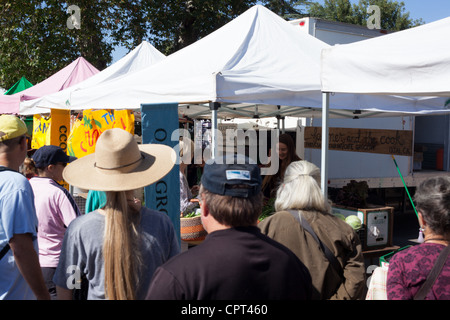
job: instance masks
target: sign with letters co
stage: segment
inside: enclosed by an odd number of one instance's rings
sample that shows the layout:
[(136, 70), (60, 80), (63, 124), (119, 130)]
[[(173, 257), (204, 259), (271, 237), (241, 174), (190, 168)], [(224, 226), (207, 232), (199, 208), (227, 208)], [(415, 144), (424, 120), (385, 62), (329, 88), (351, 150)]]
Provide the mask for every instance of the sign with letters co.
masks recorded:
[[(409, 130), (366, 129), (344, 128), (329, 128), (329, 149), (332, 150), (374, 153), (407, 156), (412, 156), (413, 144), (413, 132)], [(321, 149), (321, 127), (305, 127), (304, 146), (306, 148)]]
[[(165, 103), (161, 104), (141, 104), (142, 144), (164, 144), (174, 148), (180, 141), (172, 141), (172, 133), (179, 128), (178, 117), (178, 103)], [(152, 209), (166, 213), (170, 218), (173, 223), (177, 237), (180, 243), (180, 192), (179, 165), (177, 162), (172, 170), (165, 177), (149, 186), (144, 188), (145, 206)]]

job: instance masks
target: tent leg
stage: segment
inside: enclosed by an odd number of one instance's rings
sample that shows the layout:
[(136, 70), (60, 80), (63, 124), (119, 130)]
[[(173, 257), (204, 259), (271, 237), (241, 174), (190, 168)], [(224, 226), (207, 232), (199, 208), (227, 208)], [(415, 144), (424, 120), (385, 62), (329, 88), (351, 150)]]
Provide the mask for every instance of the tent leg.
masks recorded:
[(210, 102), (209, 106), (212, 113), (211, 120), (212, 118), (211, 133), (211, 140), (212, 138), (211, 145), (211, 158), (214, 159), (217, 157), (217, 145), (218, 147), (217, 138), (217, 130), (218, 126), (217, 121), (217, 112), (220, 106), (220, 103), (216, 102)]
[(322, 95), (322, 140), (321, 147), (322, 145), (321, 156), (321, 188), (324, 195), (327, 200), (328, 196), (328, 159), (329, 129), (329, 92), (323, 92)]

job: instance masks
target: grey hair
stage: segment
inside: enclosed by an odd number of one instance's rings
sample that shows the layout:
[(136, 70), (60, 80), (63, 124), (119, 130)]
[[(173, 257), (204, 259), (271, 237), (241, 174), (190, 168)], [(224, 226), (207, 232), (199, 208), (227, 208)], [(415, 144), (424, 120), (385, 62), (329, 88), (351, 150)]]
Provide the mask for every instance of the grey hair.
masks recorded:
[(416, 205), (416, 209), (421, 212), (423, 218), (427, 224), (436, 234), (443, 235), (450, 233), (450, 177), (437, 177), (433, 178), (430, 178), (422, 182), (416, 190), (414, 197)]
[(275, 203), (275, 210), (280, 211), (293, 209), (302, 210), (311, 210), (326, 213), (331, 213), (331, 207), (327, 200), (325, 199), (320, 186), (320, 170), (316, 165), (304, 160), (293, 162), (287, 167), (283, 181), (277, 191)]

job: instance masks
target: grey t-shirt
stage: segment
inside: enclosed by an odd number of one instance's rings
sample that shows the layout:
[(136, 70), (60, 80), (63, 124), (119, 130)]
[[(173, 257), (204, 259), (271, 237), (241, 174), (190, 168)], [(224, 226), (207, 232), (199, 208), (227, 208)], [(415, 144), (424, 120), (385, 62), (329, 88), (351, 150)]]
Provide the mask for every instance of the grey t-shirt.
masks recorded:
[[(95, 211), (79, 217), (72, 221), (66, 231), (58, 266), (53, 279), (56, 285), (68, 289), (73, 289), (74, 279), (79, 278), (77, 272), (86, 275), (89, 283), (88, 299), (105, 299), (104, 278), (104, 265), (102, 253), (105, 216)], [(177, 255), (180, 250), (173, 225), (169, 218), (166, 214), (143, 207), (141, 213), (140, 233), (142, 238), (141, 247), (143, 262), (139, 278), (138, 299), (144, 299), (151, 281), (154, 271), (171, 257)]]

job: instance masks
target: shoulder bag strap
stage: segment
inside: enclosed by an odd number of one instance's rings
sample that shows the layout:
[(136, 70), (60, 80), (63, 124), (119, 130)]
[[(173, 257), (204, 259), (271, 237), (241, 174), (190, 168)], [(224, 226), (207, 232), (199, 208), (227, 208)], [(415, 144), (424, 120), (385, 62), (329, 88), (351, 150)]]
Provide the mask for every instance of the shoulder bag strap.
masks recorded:
[(309, 223), (304, 219), (300, 219), (300, 215), (298, 211), (289, 210), (289, 211), (297, 220), (301, 225), (303, 229), (310, 233), (319, 245), (319, 246), (332, 266), (339, 275), (339, 276), (343, 277), (343, 271), (342, 267), (339, 262), (335, 256), (327, 246), (321, 241), (313, 230)]
[(431, 289), (440, 273), (447, 260), (447, 258), (450, 252), (450, 246), (446, 246), (441, 252), (436, 261), (426, 280), (414, 297), (414, 300), (423, 300)]
[(9, 251), (10, 247), (9, 243), (7, 243), (5, 247), (1, 250), (0, 255), (0, 260), (5, 256), (8, 251)]

